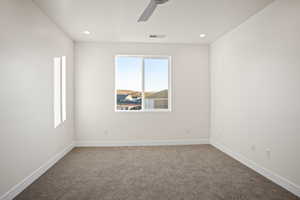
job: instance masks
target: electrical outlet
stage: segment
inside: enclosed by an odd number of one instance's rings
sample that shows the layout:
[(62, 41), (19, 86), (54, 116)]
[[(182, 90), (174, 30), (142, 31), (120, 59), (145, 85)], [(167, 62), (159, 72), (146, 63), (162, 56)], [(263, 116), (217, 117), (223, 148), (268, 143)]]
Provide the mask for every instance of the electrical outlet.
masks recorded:
[(107, 135), (108, 135), (109, 131), (108, 133), (108, 130), (104, 130), (104, 134)]
[(268, 159), (270, 160), (271, 158), (271, 150), (270, 149), (266, 149), (266, 154)]
[(218, 131), (217, 133), (217, 137), (221, 139), (222, 137), (223, 136), (221, 131)]
[(256, 146), (254, 145), (252, 145), (251, 148), (252, 151), (255, 151), (256, 150)]
[(191, 130), (187, 129), (186, 132), (186, 134), (190, 134), (191, 132)]

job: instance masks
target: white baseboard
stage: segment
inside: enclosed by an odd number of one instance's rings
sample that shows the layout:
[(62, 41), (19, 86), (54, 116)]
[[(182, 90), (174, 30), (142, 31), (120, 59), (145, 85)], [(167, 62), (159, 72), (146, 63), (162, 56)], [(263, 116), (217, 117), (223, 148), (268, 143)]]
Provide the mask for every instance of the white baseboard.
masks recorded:
[(205, 144), (209, 144), (209, 139), (195, 139), (191, 140), (156, 140), (150, 141), (152, 140), (146, 141), (76, 141), (75, 144), (76, 147), (113, 147), (132, 146), (162, 146), (181, 145), (190, 145)]
[(253, 161), (248, 159), (240, 154), (233, 151), (224, 145), (216, 141), (212, 140), (210, 141), (211, 145), (212, 145), (223, 152), (240, 162), (258, 173), (265, 177), (284, 188), (299, 197), (300, 197), (300, 186), (277, 174), (268, 169), (265, 168)]
[(72, 144), (54, 156), (40, 167), (19, 183), (10, 189), (10, 190), (0, 197), (0, 200), (12, 200), (26, 188), (36, 180), (42, 175), (58, 161), (62, 158), (69, 152), (74, 148), (74, 144)]

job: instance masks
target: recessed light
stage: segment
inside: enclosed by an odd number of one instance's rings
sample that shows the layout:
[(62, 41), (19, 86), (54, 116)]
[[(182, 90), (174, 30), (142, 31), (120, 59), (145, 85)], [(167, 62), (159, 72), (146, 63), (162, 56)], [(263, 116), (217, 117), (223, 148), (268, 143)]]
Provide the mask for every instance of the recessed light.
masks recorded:
[(88, 30), (84, 31), (83, 30), (83, 34), (89, 35), (90, 33), (90, 31), (86, 31)]
[(201, 39), (202, 38), (205, 38), (206, 36), (206, 34), (200, 34)]

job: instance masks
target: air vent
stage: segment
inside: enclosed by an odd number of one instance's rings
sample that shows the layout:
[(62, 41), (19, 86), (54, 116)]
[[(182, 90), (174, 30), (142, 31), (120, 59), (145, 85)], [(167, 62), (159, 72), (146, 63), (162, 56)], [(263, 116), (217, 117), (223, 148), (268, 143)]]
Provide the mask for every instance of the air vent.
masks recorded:
[(160, 35), (153, 34), (149, 35), (149, 38), (156, 39), (162, 39), (166, 37), (166, 35)]

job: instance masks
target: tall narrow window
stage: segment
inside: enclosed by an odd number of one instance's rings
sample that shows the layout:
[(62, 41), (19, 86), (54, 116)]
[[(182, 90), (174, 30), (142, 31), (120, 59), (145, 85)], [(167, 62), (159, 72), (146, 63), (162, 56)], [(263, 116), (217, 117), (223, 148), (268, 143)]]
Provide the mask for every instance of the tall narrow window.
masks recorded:
[(61, 107), (62, 117), (62, 121), (63, 123), (66, 119), (66, 57), (64, 56), (62, 57), (61, 58), (61, 96), (62, 94), (61, 98), (61, 102), (62, 108)]
[(66, 57), (64, 56), (62, 57), (55, 57), (54, 60), (54, 126), (55, 128), (59, 126), (62, 122), (66, 120)]
[(116, 106), (116, 111), (170, 111), (170, 57), (160, 57), (138, 56), (116, 56)]
[(59, 57), (55, 57), (57, 58), (54, 58), (54, 126), (55, 128), (60, 124), (62, 119), (61, 118), (61, 61)]

